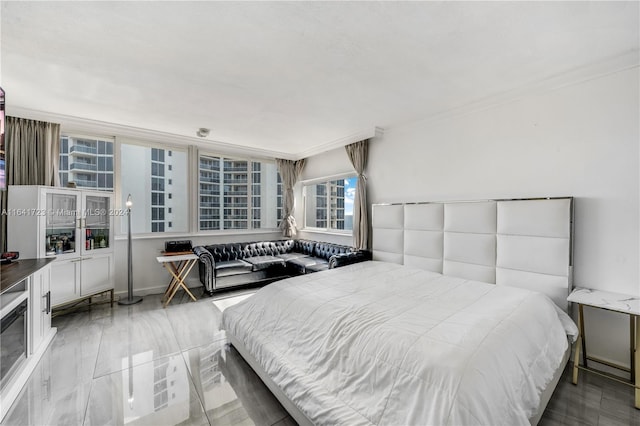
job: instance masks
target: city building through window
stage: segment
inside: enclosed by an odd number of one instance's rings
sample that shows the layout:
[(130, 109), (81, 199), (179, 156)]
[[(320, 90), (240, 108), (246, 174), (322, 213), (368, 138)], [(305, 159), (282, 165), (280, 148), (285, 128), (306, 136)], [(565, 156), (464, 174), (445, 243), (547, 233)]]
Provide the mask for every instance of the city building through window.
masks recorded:
[[(274, 162), (233, 159), (212, 155), (199, 155), (197, 170), (189, 170), (188, 150), (173, 147), (169, 150), (161, 146), (148, 146), (131, 143), (120, 143), (119, 148), (120, 205), (124, 207), (128, 194), (132, 195), (132, 233), (189, 232), (190, 204), (188, 185), (190, 173), (197, 173), (198, 179), (197, 196), (198, 222), (196, 226), (200, 230), (228, 230), (277, 229), (282, 218), (283, 204), (282, 182)], [(78, 137), (70, 135), (61, 135), (59, 167), (61, 186), (67, 186), (67, 182), (74, 182), (77, 187), (97, 190), (114, 191), (115, 140), (108, 138)], [(127, 220), (122, 220), (120, 232), (127, 233)]]
[(62, 134), (60, 142), (59, 176), (61, 186), (66, 186), (70, 182), (75, 183), (76, 187), (97, 190), (114, 191), (114, 143), (113, 139), (68, 136)]
[(276, 229), (282, 217), (281, 183), (277, 169), (274, 163), (261, 162), (245, 160), (231, 159), (214, 156), (202, 155), (199, 159), (199, 230), (255, 229)]
[[(170, 156), (168, 150), (157, 147), (151, 147), (122, 143), (120, 147), (121, 206), (125, 204), (126, 199), (131, 193), (133, 203), (132, 214), (132, 233), (181, 232), (189, 232), (188, 165), (188, 157), (187, 150), (172, 149)], [(122, 232), (126, 232), (126, 221), (122, 221), (123, 227)], [(170, 187), (168, 181), (173, 182)]]
[(304, 187), (305, 195), (305, 227), (331, 230), (350, 231), (353, 227), (353, 205), (357, 180), (356, 176), (350, 177), (308, 185)]

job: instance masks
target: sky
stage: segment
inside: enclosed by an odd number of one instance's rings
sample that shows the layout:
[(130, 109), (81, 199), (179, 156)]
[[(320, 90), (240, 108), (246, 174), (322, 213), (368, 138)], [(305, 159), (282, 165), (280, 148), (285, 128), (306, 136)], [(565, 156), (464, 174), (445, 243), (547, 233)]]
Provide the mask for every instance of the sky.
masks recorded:
[(344, 180), (345, 196), (345, 215), (353, 215), (353, 209), (356, 187), (357, 178), (355, 176)]

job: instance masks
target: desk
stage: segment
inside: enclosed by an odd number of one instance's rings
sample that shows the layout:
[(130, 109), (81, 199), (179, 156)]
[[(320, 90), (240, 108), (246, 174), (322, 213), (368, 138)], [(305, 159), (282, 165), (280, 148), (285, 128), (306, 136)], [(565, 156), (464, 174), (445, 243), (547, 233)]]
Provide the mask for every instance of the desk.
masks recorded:
[(166, 307), (181, 286), (193, 300), (196, 301), (196, 299), (185, 284), (184, 280), (198, 260), (198, 256), (192, 253), (191, 254), (171, 255), (160, 256), (156, 257), (157, 261), (169, 272), (172, 277), (162, 299), (163, 303), (163, 307)]
[[(581, 341), (581, 345), (577, 345), (574, 356), (573, 383), (577, 384), (579, 369), (590, 371), (633, 386), (635, 390), (635, 407), (640, 409), (640, 320), (640, 297), (583, 288), (576, 288), (566, 299), (570, 302), (577, 303), (579, 308), (579, 329)], [(630, 368), (625, 367), (587, 355), (583, 309), (585, 305), (595, 308), (608, 310), (629, 315), (630, 321)], [(587, 362), (590, 360), (627, 372), (631, 373), (631, 381), (626, 381), (617, 377), (589, 367)], [(583, 366), (580, 365), (580, 350), (582, 350), (582, 356)]]

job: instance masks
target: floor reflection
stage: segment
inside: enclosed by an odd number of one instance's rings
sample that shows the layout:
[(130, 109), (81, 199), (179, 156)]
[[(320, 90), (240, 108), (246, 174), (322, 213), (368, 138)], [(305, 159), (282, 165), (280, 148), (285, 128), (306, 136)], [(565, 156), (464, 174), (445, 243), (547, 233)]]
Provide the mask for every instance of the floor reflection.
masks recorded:
[(122, 358), (123, 369), (118, 372), (96, 379), (92, 388), (87, 416), (90, 424), (110, 424), (127, 425), (131, 424), (142, 425), (208, 424), (206, 417), (196, 391), (190, 381), (186, 365), (180, 354), (153, 360), (151, 351)]
[(196, 388), (200, 396), (209, 419), (212, 424), (234, 425), (239, 424), (273, 424), (287, 415), (283, 408), (275, 398), (236, 351), (223, 340), (202, 347), (196, 348), (185, 353), (185, 358)]
[(166, 309), (162, 308), (161, 295), (152, 295), (133, 307), (98, 306), (89, 311), (63, 315), (53, 319), (58, 333), (3, 421), (1, 425), (150, 425), (267, 425), (289, 426), (293, 423), (280, 404), (235, 350), (227, 345), (224, 333), (219, 330), (221, 314), (209, 298), (202, 298), (195, 303), (189, 299), (181, 303), (177, 296)]

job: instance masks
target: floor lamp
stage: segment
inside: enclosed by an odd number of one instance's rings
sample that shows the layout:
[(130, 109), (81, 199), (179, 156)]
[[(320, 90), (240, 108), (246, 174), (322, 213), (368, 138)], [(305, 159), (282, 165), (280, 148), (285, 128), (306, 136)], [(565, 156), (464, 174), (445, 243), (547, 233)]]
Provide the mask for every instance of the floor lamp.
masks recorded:
[(128, 298), (119, 300), (117, 304), (124, 305), (130, 305), (135, 304), (141, 302), (143, 298), (139, 296), (135, 297), (133, 295), (133, 285), (132, 262), (132, 247), (131, 224), (131, 213), (132, 201), (131, 194), (129, 194), (126, 202), (128, 222)]

